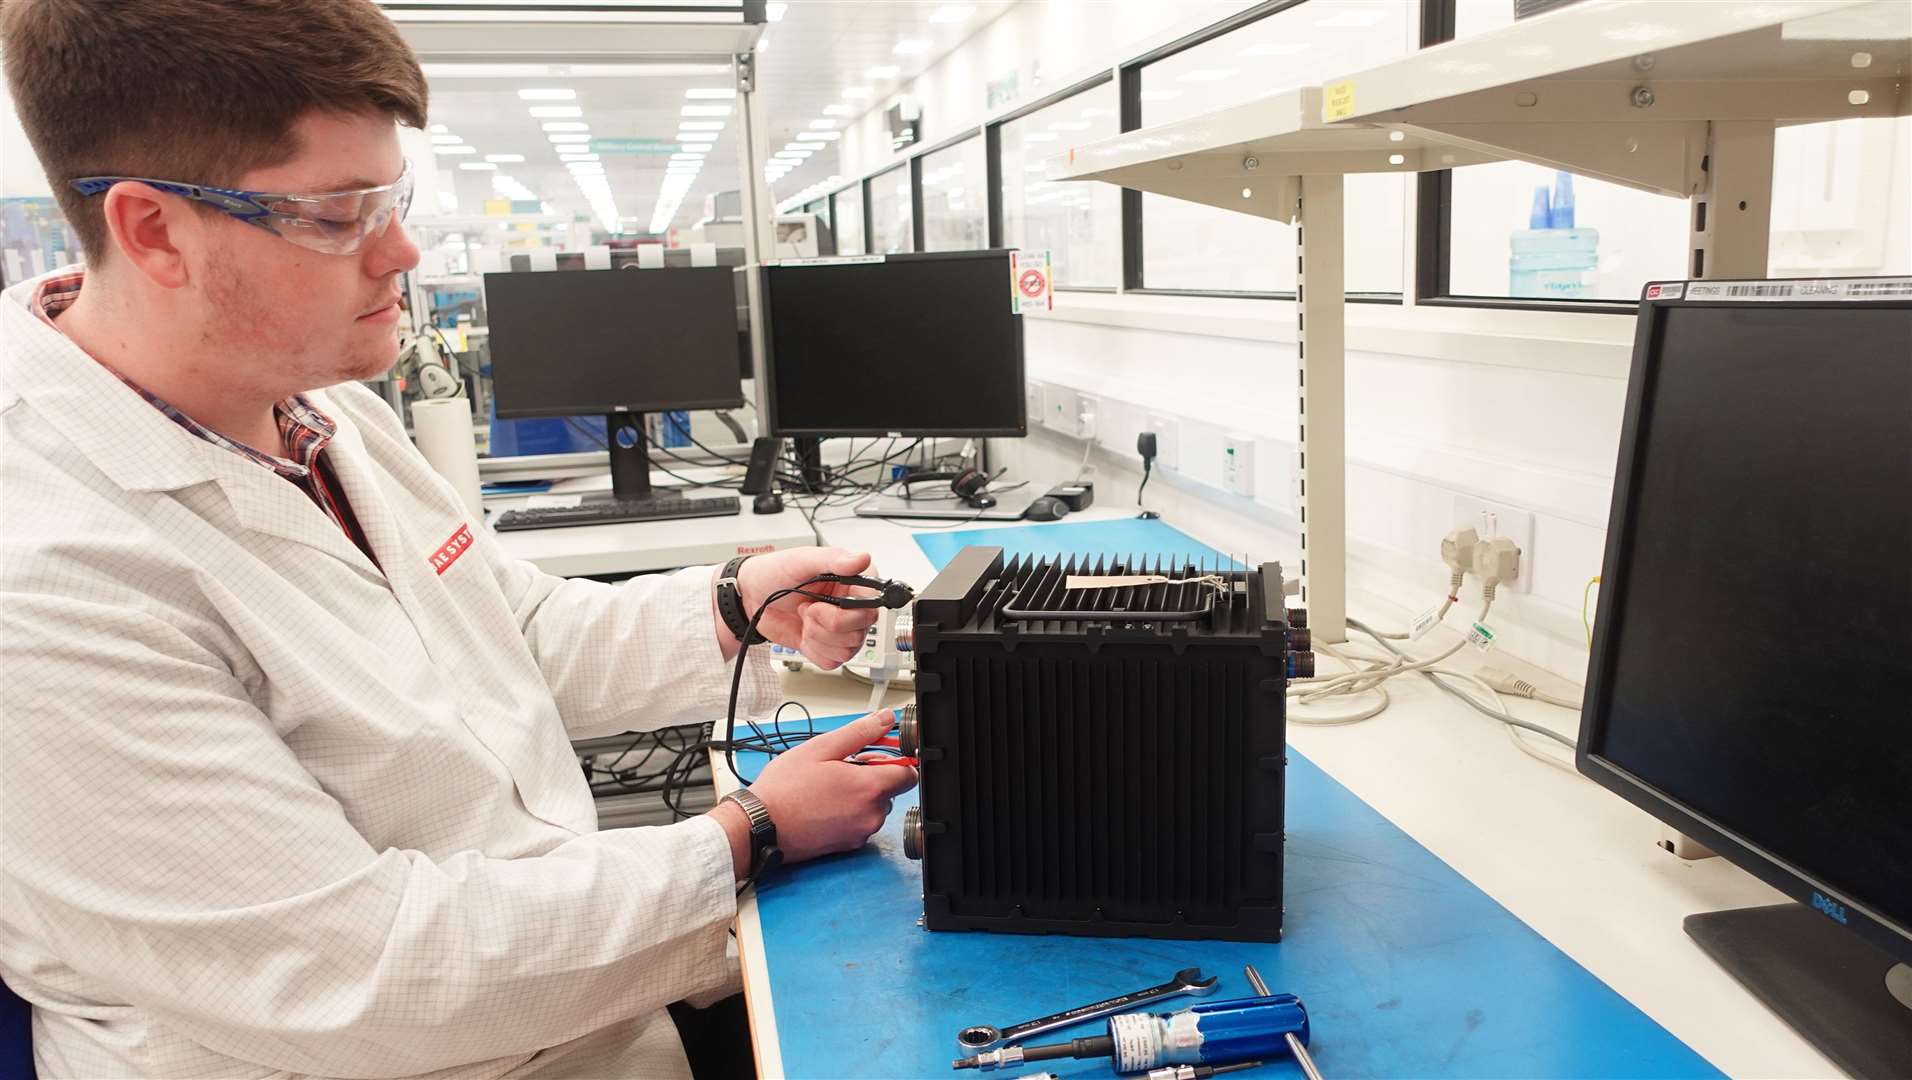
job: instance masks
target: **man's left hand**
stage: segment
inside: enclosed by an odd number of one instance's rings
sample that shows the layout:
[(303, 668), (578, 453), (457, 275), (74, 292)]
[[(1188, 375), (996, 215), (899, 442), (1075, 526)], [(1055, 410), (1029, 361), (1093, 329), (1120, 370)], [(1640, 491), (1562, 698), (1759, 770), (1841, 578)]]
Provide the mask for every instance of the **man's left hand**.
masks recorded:
[[(780, 599), (764, 612), (757, 631), (769, 640), (797, 650), (824, 670), (834, 670), (859, 652), (878, 615), (877, 609), (845, 609), (794, 594)], [(773, 552), (749, 558), (738, 571), (738, 588), (745, 613), (751, 616), (772, 593), (802, 584), (821, 573), (852, 575), (864, 574), (871, 564), (870, 555), (836, 548), (804, 547)], [(829, 595), (871, 595), (870, 591), (832, 583), (807, 586), (805, 591)], [(734, 656), (737, 644), (719, 621), (725, 656)]]

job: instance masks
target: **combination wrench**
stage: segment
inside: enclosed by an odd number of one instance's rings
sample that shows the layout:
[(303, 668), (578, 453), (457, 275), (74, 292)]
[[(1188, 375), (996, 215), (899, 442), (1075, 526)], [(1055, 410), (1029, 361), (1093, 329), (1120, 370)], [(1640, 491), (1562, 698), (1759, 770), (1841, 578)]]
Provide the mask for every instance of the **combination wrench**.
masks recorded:
[(1180, 970), (1169, 982), (1151, 988), (1122, 995), (1001, 1029), (986, 1024), (963, 1028), (957, 1035), (958, 1047), (968, 1054), (1025, 1041), (1058, 1029), (1128, 1011), (1162, 999), (1185, 995), (1201, 997), (1210, 994), (1218, 984), (1218, 976), (1203, 977), (1199, 967)]

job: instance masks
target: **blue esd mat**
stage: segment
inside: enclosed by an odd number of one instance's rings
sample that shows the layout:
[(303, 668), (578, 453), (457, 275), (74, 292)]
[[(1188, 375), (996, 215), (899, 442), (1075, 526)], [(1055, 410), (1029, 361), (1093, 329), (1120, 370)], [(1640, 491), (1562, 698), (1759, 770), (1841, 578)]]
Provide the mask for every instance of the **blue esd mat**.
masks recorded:
[[(1285, 941), (1278, 945), (926, 932), (916, 924), (921, 911), (921, 867), (901, 854), (901, 820), (914, 794), (900, 798), (886, 827), (861, 851), (790, 868), (762, 884), (757, 895), (786, 1074), (803, 1078), (980, 1076), (951, 1071), (956, 1031), (972, 1023), (1002, 1026), (1165, 981), (1178, 969), (1195, 965), (1223, 979), (1212, 1000), (1251, 995), (1241, 967), (1252, 962), (1274, 990), (1298, 993), (1310, 1009), (1317, 1064), (1333, 1080), (1361, 1077), (1694, 1077), (1721, 1073), (1302, 756), (1289, 752)], [(1000, 544), (1016, 553), (1052, 554), (1098, 550), (1216, 556), (1160, 521), (1117, 521), (919, 535), (919, 544), (938, 567), (965, 544)], [(1040, 1063), (1064, 1078), (1113, 1076), (1107, 1062), (1066, 1060)], [(1299, 1067), (1285, 1058), (1237, 1075), (1299, 1077)], [(1102, 1032), (1098, 1022), (1037, 1041), (1048, 1042)], [(759, 755), (739, 755), (746, 777), (763, 767)], [(1039, 1071), (1029, 1066), (990, 1074), (1008, 1079)], [(828, 728), (849, 718), (819, 719)]]

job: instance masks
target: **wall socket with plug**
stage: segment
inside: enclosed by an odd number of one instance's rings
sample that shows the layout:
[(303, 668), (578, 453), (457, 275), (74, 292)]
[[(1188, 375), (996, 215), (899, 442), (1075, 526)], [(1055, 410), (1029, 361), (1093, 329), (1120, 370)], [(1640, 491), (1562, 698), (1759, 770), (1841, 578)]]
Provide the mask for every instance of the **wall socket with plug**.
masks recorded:
[(1518, 575), (1511, 581), (1503, 582), (1498, 589), (1528, 593), (1532, 591), (1534, 556), (1534, 515), (1531, 511), (1466, 495), (1456, 495), (1454, 502), (1453, 526), (1474, 528), (1482, 541), (1498, 536), (1511, 539), (1520, 551)]
[(1167, 414), (1151, 413), (1147, 418), (1147, 429), (1157, 435), (1157, 454), (1154, 467), (1169, 471), (1180, 471), (1180, 422)]

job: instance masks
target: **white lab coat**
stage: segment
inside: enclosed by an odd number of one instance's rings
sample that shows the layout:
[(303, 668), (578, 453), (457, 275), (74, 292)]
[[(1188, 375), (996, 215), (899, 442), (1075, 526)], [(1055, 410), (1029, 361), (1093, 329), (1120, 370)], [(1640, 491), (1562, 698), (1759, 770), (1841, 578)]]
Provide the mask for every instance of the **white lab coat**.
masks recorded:
[[(179, 428), (24, 307), (31, 281), (0, 297), (0, 925), (0, 974), (35, 1006), (34, 1043), (42, 1076), (134, 1077), (671, 1076), (688, 1073), (666, 1003), (736, 985), (724, 945), (734, 906), (731, 856), (722, 828), (705, 818), (666, 827), (597, 831), (592, 798), (567, 739), (704, 720), (721, 714), (729, 673), (716, 645), (708, 568), (614, 585), (557, 579), (505, 556), (412, 446), (386, 403), (354, 383), (311, 395), (340, 428), (327, 452), (380, 565), (373, 565), (293, 483)], [(775, 700), (769, 660), (752, 657), (744, 703), (755, 713)]]

